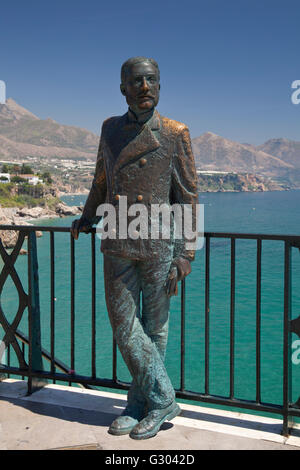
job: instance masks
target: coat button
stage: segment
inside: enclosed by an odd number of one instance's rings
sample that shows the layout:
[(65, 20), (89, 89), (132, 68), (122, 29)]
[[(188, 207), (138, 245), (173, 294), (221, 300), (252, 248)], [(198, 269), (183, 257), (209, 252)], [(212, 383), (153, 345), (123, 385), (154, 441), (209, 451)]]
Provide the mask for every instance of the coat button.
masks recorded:
[(138, 195), (137, 198), (138, 201), (142, 201), (143, 200), (143, 196), (142, 195)]
[(146, 165), (147, 161), (147, 159), (145, 158), (141, 158), (140, 161), (140, 165), (141, 167)]

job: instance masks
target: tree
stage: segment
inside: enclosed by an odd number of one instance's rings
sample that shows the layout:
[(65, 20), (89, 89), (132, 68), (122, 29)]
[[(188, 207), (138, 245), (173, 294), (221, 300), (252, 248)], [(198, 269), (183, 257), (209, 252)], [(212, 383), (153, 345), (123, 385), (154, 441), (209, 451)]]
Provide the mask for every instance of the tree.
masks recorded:
[(7, 164), (3, 164), (2, 167), (2, 173), (10, 173), (10, 169), (8, 165)]
[(19, 165), (15, 164), (14, 164), (12, 169), (13, 173), (18, 174), (20, 173), (21, 169)]
[(49, 183), (47, 184), (51, 184), (53, 181), (51, 175), (49, 171), (45, 171), (41, 176), (44, 182)]
[(11, 179), (11, 182), (14, 183), (27, 183), (26, 179), (22, 178), (21, 176), (15, 175), (17, 176), (13, 176)]
[(29, 166), (31, 165), (25, 164), (23, 162), (21, 169), (21, 174), (32, 174), (34, 173), (31, 167)]

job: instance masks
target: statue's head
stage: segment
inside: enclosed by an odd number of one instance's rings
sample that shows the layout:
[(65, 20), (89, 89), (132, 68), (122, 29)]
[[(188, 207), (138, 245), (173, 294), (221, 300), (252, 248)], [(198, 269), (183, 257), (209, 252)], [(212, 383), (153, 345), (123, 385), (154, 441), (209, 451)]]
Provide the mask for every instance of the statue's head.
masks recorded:
[(134, 57), (129, 59), (122, 65), (121, 72), (121, 84), (120, 86), (121, 92), (126, 98), (126, 100), (131, 109), (137, 114), (143, 113), (149, 111), (155, 107), (159, 101), (160, 79), (160, 74), (158, 65), (154, 59), (143, 57)]

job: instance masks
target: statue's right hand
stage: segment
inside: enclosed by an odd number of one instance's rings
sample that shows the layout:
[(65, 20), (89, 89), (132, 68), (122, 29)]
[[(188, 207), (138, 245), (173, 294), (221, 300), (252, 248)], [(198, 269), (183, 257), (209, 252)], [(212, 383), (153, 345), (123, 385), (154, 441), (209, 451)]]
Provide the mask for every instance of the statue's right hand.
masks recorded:
[(79, 218), (81, 219), (77, 219), (72, 222), (71, 231), (72, 236), (77, 240), (80, 232), (89, 233), (91, 230), (92, 226), (90, 222), (86, 219), (83, 217)]

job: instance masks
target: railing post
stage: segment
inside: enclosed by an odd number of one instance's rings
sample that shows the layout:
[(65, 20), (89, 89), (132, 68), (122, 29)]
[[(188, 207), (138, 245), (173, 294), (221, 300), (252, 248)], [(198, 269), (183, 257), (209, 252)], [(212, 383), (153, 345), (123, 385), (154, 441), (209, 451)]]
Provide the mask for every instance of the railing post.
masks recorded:
[(291, 332), (290, 328), (291, 312), (291, 301), (292, 283), (291, 274), (292, 270), (291, 261), (292, 248), (290, 242), (286, 240), (285, 244), (284, 267), (284, 327), (283, 350), (283, 361), (284, 359), (283, 368), (283, 427), (282, 434), (287, 437), (292, 426), (292, 418), (289, 414), (289, 409), (292, 399), (292, 380), (291, 359), (290, 355), (291, 351)]
[(209, 321), (210, 317), (209, 313), (210, 311), (210, 238), (208, 235), (206, 238), (205, 267), (205, 395), (209, 395), (209, 349), (210, 327)]
[(180, 390), (184, 392), (185, 386), (185, 314), (186, 316), (185, 309), (185, 299), (186, 289), (185, 280), (184, 278), (181, 282), (181, 354), (180, 383)]
[(96, 379), (96, 270), (95, 247), (95, 233), (91, 233), (91, 255), (92, 261), (91, 259), (92, 265), (92, 290), (91, 294), (92, 298), (92, 332), (91, 330), (92, 338), (92, 348), (91, 352), (92, 356), (92, 362), (91, 366), (92, 372), (92, 377)]
[(234, 399), (234, 375), (235, 369), (234, 371), (235, 361), (235, 343), (234, 345), (235, 337), (235, 282), (236, 274), (235, 261), (236, 251), (235, 238), (231, 238), (231, 272), (230, 276), (231, 280), (230, 305), (230, 398)]
[(38, 262), (37, 255), (36, 232), (31, 230), (28, 234), (28, 304), (29, 326), (29, 358), (28, 363), (29, 367), (28, 384), (28, 395), (43, 387), (46, 383), (46, 381), (32, 376), (32, 371), (42, 371), (43, 367), (41, 341), (40, 311), (39, 294)]
[[(51, 351), (51, 372), (54, 376), (55, 372), (55, 251), (54, 236), (54, 232), (50, 232), (50, 293), (51, 291), (50, 298), (50, 341), (51, 347), (50, 345)], [(52, 381), (55, 383), (55, 380)]]
[[(70, 256), (71, 266), (70, 264), (71, 270), (71, 282), (70, 286), (71, 294), (71, 308), (70, 313), (71, 319), (70, 317), (71, 323), (70, 321), (71, 339), (70, 337), (71, 343), (70, 357), (71, 367), (69, 372), (72, 376), (75, 372), (75, 250), (74, 237), (70, 233)], [(69, 381), (69, 386), (71, 386), (73, 382)]]
[(262, 266), (262, 241), (259, 237), (257, 240), (257, 262), (256, 269), (257, 267), (256, 278), (256, 402), (261, 404), (261, 288)]

